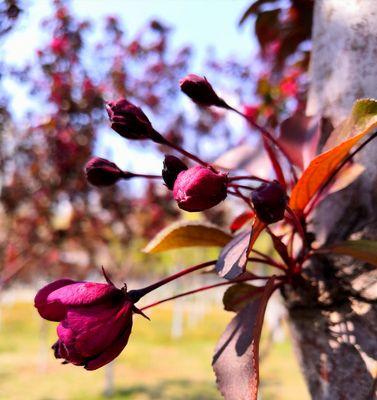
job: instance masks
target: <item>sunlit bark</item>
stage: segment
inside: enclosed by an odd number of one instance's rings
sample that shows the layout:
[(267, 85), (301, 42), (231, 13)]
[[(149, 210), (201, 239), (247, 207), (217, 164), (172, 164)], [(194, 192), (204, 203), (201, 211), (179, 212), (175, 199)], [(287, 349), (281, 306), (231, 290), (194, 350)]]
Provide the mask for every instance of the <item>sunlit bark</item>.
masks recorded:
[[(297, 352), (313, 399), (320, 400), (368, 400), (376, 398), (377, 344), (377, 270), (348, 258), (335, 258), (321, 256), (306, 266), (306, 287), (285, 292)], [(377, 2), (373, 0), (317, 0), (315, 7), (311, 72), (312, 79), (307, 110), (308, 114), (321, 114), (331, 119), (335, 126), (349, 113), (353, 103), (358, 98), (377, 97)], [(345, 190), (338, 192), (322, 203), (314, 218), (312, 229), (320, 243), (331, 243), (338, 240), (361, 238), (377, 239), (377, 144), (375, 140), (361, 152), (357, 159), (367, 168), (362, 177)]]

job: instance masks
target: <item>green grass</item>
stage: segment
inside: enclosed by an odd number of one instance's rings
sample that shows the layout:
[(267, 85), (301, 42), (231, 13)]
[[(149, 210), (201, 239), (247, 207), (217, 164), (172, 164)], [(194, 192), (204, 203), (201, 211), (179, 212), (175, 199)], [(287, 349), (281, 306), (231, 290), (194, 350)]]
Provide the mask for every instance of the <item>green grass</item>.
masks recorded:
[[(183, 336), (177, 339), (170, 338), (172, 309), (171, 305), (165, 305), (153, 310), (151, 323), (140, 316), (135, 316), (134, 330), (127, 347), (114, 365), (115, 392), (112, 399), (152, 400), (214, 400), (221, 399), (215, 387), (213, 373), (211, 367), (211, 357), (217, 338), (233, 315), (213, 308), (195, 327), (189, 327), (186, 320)], [(0, 399), (11, 400), (58, 400), (103, 399), (105, 369), (89, 372), (71, 365), (62, 365), (54, 359), (49, 347), (55, 340), (55, 328), (53, 323), (42, 323), (31, 304), (18, 303), (11, 305), (3, 305), (0, 332)], [(261, 391), (263, 400), (305, 400), (309, 398), (290, 345), (287, 341), (273, 346), (261, 364)]]

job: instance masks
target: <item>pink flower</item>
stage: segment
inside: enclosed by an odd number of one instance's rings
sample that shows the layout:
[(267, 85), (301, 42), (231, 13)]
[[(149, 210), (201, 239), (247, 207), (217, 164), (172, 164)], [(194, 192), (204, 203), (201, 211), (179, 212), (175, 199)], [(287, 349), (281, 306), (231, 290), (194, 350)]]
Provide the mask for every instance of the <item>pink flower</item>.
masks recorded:
[(225, 105), (224, 101), (218, 96), (211, 85), (205, 77), (201, 77), (197, 75), (193, 74), (189, 74), (184, 78), (180, 80), (180, 87), (182, 91), (196, 103), (201, 106), (215, 106), (224, 107)]
[(201, 166), (195, 166), (179, 173), (174, 185), (173, 192), (174, 197), (181, 209), (192, 212), (206, 210), (216, 205), (225, 199), (227, 195), (227, 178), (226, 174), (214, 172), (208, 168)]
[(118, 289), (112, 283), (105, 283), (79, 282), (68, 279), (60, 279), (40, 289), (35, 298), (35, 306), (42, 317), (47, 320), (60, 322), (57, 328), (58, 340), (52, 347), (56, 358), (64, 359), (64, 363), (70, 363), (81, 366), (88, 370), (95, 370), (110, 362), (118, 356), (127, 344), (132, 328), (132, 315), (137, 309), (125, 290)]

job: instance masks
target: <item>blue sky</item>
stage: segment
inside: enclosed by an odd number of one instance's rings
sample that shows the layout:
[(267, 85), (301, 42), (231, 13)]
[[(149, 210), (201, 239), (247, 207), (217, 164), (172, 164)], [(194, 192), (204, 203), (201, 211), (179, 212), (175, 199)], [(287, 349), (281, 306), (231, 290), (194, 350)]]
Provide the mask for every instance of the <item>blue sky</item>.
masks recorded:
[[(178, 47), (184, 44), (192, 44), (195, 50), (195, 73), (206, 73), (201, 70), (201, 63), (210, 47), (221, 59), (236, 53), (238, 58), (249, 59), (256, 47), (254, 43), (250, 23), (240, 28), (238, 22), (243, 13), (250, 4), (250, 0), (75, 0), (68, 3), (78, 15), (98, 22), (106, 15), (115, 15), (120, 17), (126, 29), (131, 35), (152, 18), (156, 18), (165, 22), (175, 30), (172, 36), (173, 44)], [(24, 0), (24, 14), (18, 22), (17, 28), (8, 36), (1, 49), (1, 56), (4, 60), (21, 66), (25, 60), (34, 57), (36, 49), (41, 42), (48, 39), (40, 26), (40, 21), (51, 13), (51, 0)], [(127, 146), (123, 139), (109, 132), (105, 132), (95, 154), (101, 156), (109, 156), (123, 168), (132, 168), (140, 170), (140, 165), (137, 161), (140, 157), (140, 149)], [(11, 87), (13, 98), (19, 110), (30, 106), (31, 100), (27, 93), (21, 88)], [(150, 153), (147, 164), (143, 156), (143, 172), (156, 172), (156, 168), (161, 168), (161, 155)], [(19, 107), (22, 103), (26, 107)]]
[[(250, 56), (254, 44), (251, 39), (250, 25), (239, 28), (238, 22), (243, 12), (250, 3), (250, 0), (105, 0), (76, 0), (70, 2), (72, 8), (78, 15), (99, 21), (105, 15), (118, 15), (123, 20), (126, 28), (131, 34), (136, 31), (146, 22), (155, 16), (174, 27), (173, 44), (180, 45), (186, 43), (192, 43), (197, 50), (197, 56), (200, 60), (209, 47), (213, 47), (219, 56), (225, 56), (235, 53)], [(51, 13), (51, 0), (24, 0), (24, 14), (17, 24), (17, 28), (11, 33), (3, 47), (5, 59), (17, 63), (32, 56), (37, 45), (44, 36), (43, 30), (39, 27), (40, 21)]]

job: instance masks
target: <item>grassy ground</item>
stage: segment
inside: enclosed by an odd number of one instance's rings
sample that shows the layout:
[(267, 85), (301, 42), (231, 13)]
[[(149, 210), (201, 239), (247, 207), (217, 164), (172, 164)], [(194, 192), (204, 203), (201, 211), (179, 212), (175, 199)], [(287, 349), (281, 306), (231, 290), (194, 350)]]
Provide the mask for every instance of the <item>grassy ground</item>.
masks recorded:
[[(214, 384), (214, 379), (210, 364), (212, 352), (217, 338), (232, 315), (221, 310), (211, 310), (196, 326), (185, 327), (183, 335), (177, 339), (171, 339), (171, 321), (172, 309), (170, 305), (165, 305), (152, 313), (152, 323), (136, 315), (133, 334), (126, 349), (114, 365), (115, 392), (112, 399), (153, 400), (211, 400), (220, 399)], [(42, 324), (31, 304), (17, 303), (2, 306), (2, 318), (0, 330), (0, 399), (13, 400), (57, 400), (104, 399), (103, 393), (106, 369), (91, 372), (69, 365), (62, 365), (54, 359), (48, 347), (55, 339), (55, 330), (53, 324)], [(305, 400), (309, 398), (292, 352), (291, 346), (287, 341), (274, 345), (263, 361), (261, 367), (261, 399), (266, 400)]]

